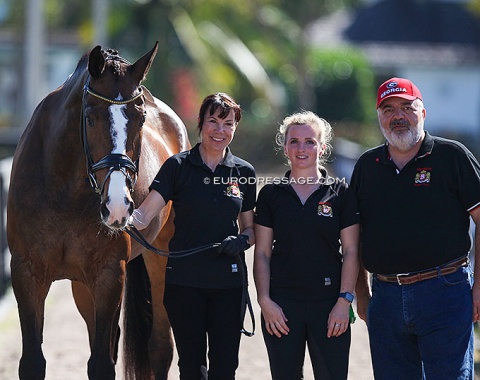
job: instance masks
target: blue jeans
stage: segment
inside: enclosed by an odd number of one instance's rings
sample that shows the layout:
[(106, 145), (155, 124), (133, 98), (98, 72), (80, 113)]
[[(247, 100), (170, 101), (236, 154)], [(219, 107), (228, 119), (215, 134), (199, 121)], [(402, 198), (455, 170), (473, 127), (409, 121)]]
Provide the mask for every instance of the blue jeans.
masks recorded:
[(473, 346), (474, 338), (472, 318), (472, 274), (469, 267), (462, 267), (453, 273), (408, 285), (383, 282), (374, 277), (372, 287), (372, 297), (367, 314), (367, 318), (374, 375), (376, 380), (418, 380), (422, 379), (435, 380), (473, 380)]

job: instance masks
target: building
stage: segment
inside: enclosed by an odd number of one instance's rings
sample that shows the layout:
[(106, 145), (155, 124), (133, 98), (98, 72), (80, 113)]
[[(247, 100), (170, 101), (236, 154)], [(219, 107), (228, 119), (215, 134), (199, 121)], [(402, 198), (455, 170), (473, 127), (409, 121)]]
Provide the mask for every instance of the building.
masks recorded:
[(361, 49), (370, 61), (375, 72), (378, 85), (392, 76), (407, 77), (417, 84), (423, 94), (427, 113), (426, 129), (431, 133), (458, 139), (479, 157), (480, 153), (480, 16), (473, 13), (467, 6), (467, 1), (429, 0), (383, 0), (367, 2), (363, 7), (355, 10), (345, 9), (320, 19), (310, 26), (308, 34), (312, 43), (319, 46), (349, 46)]

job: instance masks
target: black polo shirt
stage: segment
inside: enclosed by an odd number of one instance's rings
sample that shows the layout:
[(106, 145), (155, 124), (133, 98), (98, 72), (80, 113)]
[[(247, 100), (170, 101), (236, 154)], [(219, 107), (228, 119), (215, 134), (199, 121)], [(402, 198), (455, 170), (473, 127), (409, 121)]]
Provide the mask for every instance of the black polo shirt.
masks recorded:
[(259, 191), (255, 215), (255, 223), (273, 229), (273, 237), (274, 241), (270, 266), (271, 271), (270, 294), (304, 300), (324, 300), (338, 297), (341, 279), (340, 230), (359, 222), (355, 196), (352, 192), (347, 190), (348, 186), (344, 180), (334, 179), (323, 172), (325, 180), (303, 205), (288, 180), (289, 173), (286, 174), (285, 181), (277, 184), (267, 184)]
[(468, 253), (471, 247), (469, 211), (480, 205), (480, 167), (474, 156), (459, 142), (431, 136), (427, 133), (416, 157), (399, 171), (389, 157), (387, 145), (380, 146), (364, 153), (357, 162), (352, 175), (351, 186), (357, 195), (362, 225), (362, 258), (364, 266), (369, 272), (383, 274), (405, 273), (423, 270), (438, 266)]
[[(151, 185), (151, 189), (158, 191), (167, 202), (171, 199), (175, 215), (175, 232), (169, 244), (170, 251), (175, 251), (195, 248), (212, 243), (219, 243), (229, 235), (235, 235), (239, 233), (237, 220), (240, 212), (252, 210), (255, 204), (256, 190), (255, 170), (251, 164), (233, 155), (228, 148), (224, 161), (216, 167), (215, 172), (202, 162), (198, 144), (191, 150), (179, 153), (167, 159)], [(242, 286), (242, 281), (236, 259), (218, 253), (216, 247), (182, 258), (169, 258), (166, 273), (166, 283), (204, 288), (228, 288)]]

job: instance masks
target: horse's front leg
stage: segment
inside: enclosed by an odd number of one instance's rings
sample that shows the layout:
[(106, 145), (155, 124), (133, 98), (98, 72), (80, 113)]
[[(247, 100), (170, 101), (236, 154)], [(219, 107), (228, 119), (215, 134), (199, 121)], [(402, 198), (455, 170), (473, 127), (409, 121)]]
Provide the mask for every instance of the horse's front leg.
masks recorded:
[[(89, 288), (83, 283), (76, 281), (72, 281), (72, 292), (76, 306), (86, 324), (89, 337), (90, 348), (92, 351), (95, 337), (95, 314), (93, 298)], [(113, 326), (111, 346), (111, 350), (113, 354), (113, 358), (115, 363), (117, 362), (119, 345), (120, 329), (118, 322), (120, 314), (120, 309), (115, 318), (117, 322)]]
[(95, 314), (93, 297), (88, 286), (81, 282), (77, 281), (71, 281), (72, 293), (77, 309), (81, 315), (85, 322), (87, 327), (90, 345), (90, 349), (92, 349), (93, 344), (95, 337)]
[(91, 355), (88, 361), (88, 376), (90, 380), (115, 380), (115, 348), (121, 302), (125, 277), (125, 261), (122, 265), (118, 265), (118, 270), (115, 269), (116, 265), (106, 269), (96, 277), (92, 292), (94, 301), (95, 317), (95, 335), (91, 346), (92, 348)]
[(16, 255), (12, 255), (11, 270), (12, 287), (17, 301), (22, 334), (22, 355), (19, 364), (19, 369), (18, 371), (20, 380), (41, 380), (45, 379), (46, 371), (46, 361), (42, 350), (45, 300), (52, 282), (41, 282), (38, 277), (30, 271), (34, 266), (31, 262), (28, 266), (23, 260), (18, 260)]

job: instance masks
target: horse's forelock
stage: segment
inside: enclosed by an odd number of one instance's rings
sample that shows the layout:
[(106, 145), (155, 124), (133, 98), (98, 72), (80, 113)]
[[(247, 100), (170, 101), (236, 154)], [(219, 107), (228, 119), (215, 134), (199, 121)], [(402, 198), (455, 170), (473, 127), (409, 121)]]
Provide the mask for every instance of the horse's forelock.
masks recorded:
[(106, 62), (106, 67), (110, 67), (112, 70), (114, 75), (119, 76), (124, 76), (127, 69), (128, 65), (123, 62), (124, 61), (114, 60), (109, 60), (107, 61)]
[(102, 50), (102, 53), (106, 61), (111, 60), (117, 61), (130, 65), (132, 64), (126, 59), (120, 56), (117, 50), (112, 49), (108, 48), (110, 49)]

